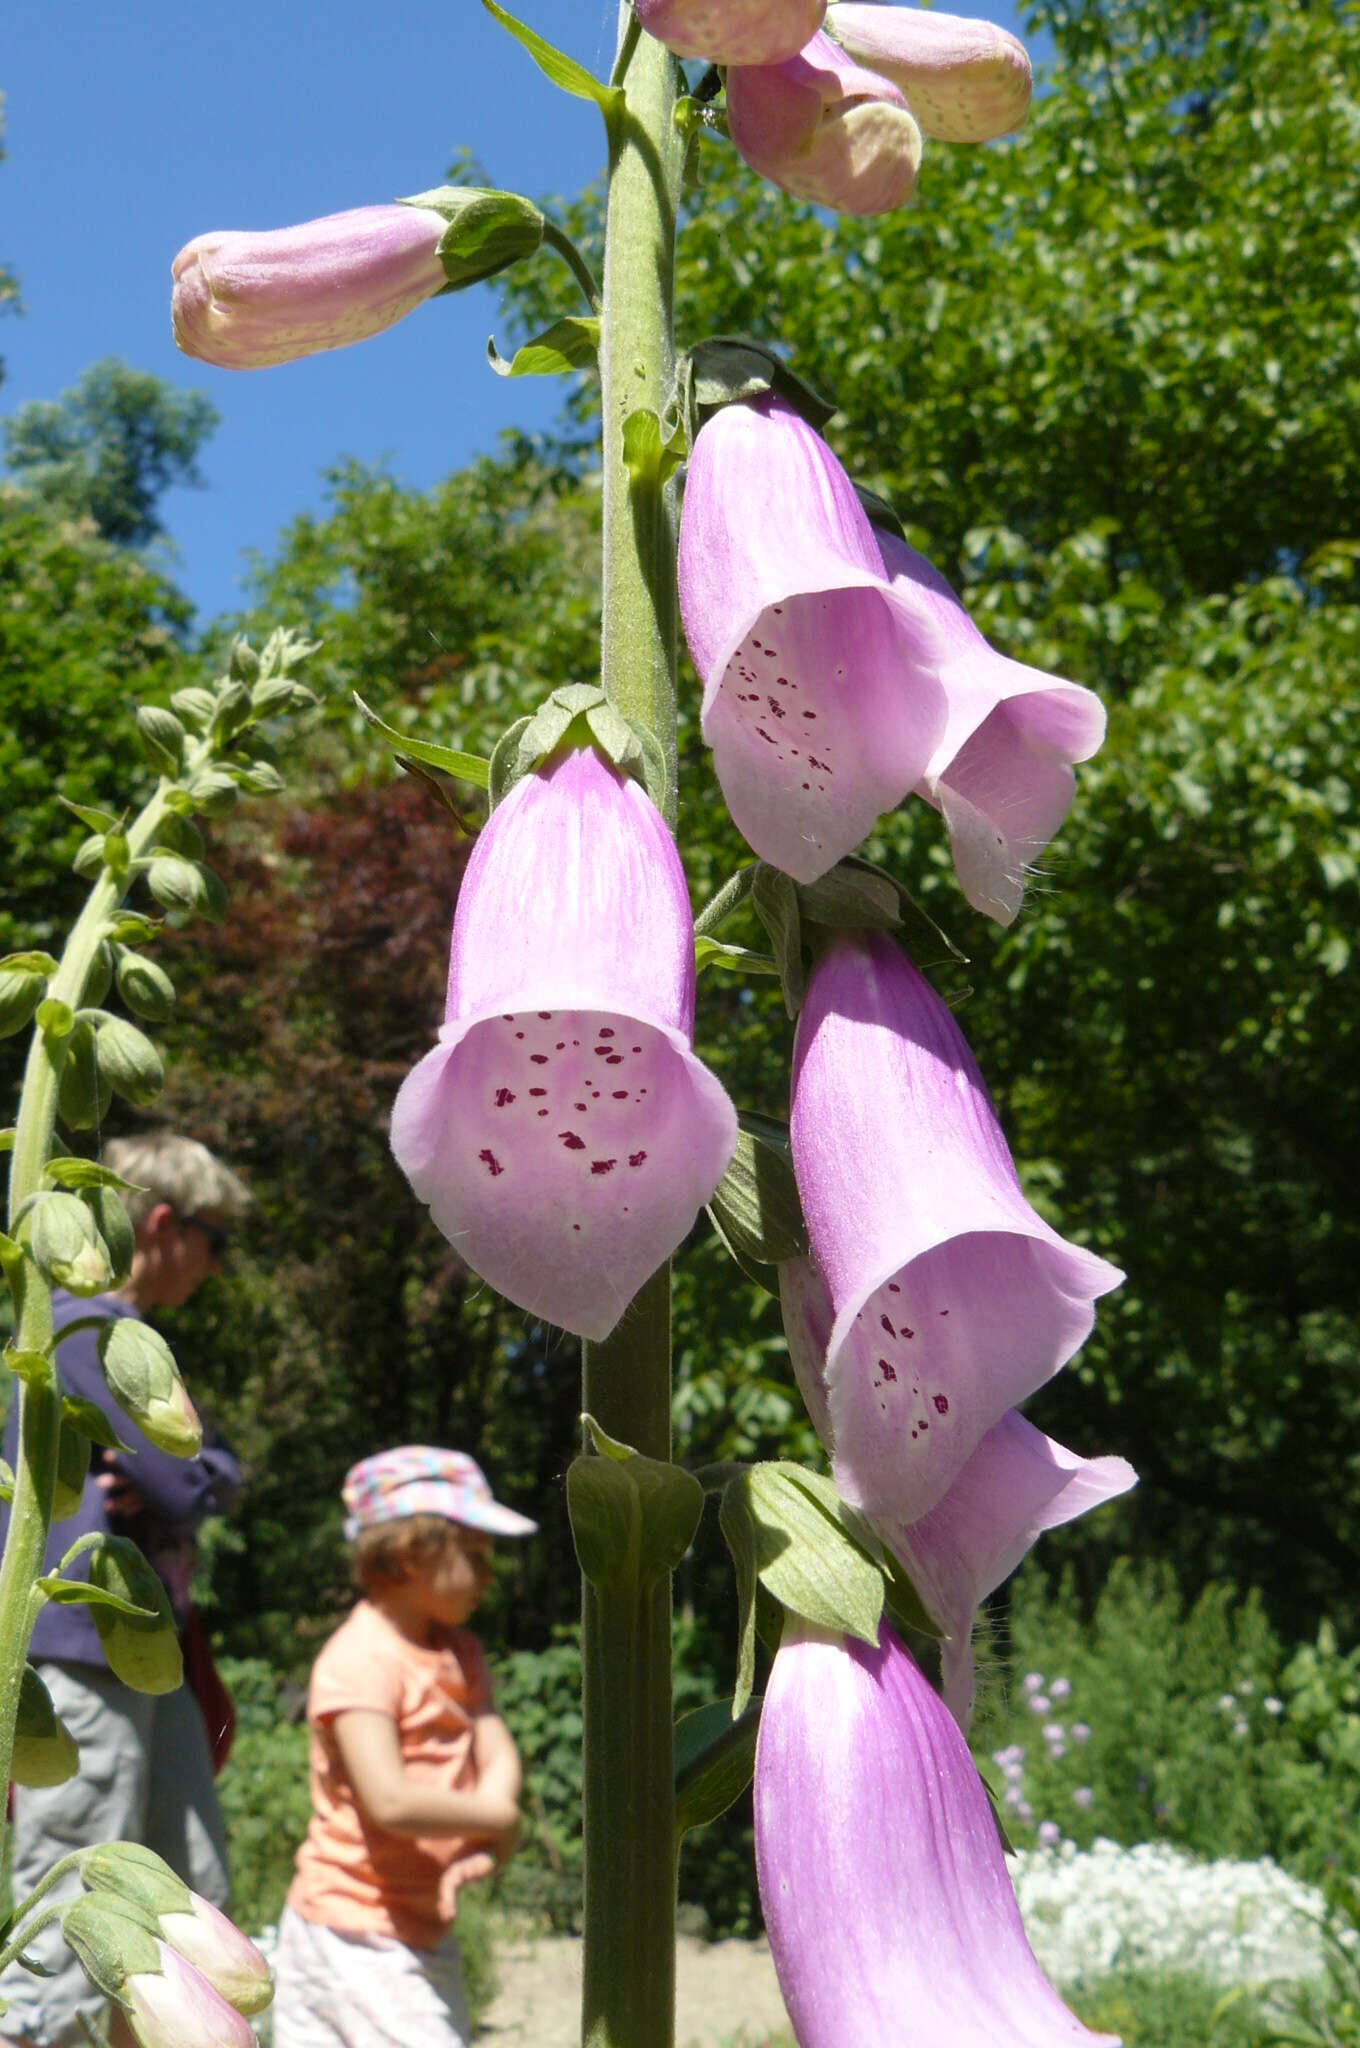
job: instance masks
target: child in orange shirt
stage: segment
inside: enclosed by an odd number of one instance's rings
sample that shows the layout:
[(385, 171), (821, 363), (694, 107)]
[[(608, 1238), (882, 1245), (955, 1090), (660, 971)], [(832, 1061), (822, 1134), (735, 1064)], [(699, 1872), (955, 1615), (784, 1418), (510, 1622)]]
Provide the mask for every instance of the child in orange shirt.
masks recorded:
[(486, 1665), (477, 1639), (463, 1627), (487, 1588), (494, 1535), (528, 1536), (537, 1525), (495, 1501), (480, 1468), (466, 1454), (408, 1445), (362, 1461), (348, 1473), (343, 1490), (354, 1572), (364, 1597), (323, 1649), (313, 1669), (308, 1699), (312, 1817), (281, 1922), (273, 2025), (275, 2048), (462, 2048), (470, 2037), (457, 1944), (451, 1930), (459, 1885), (488, 1874), (513, 1851), (519, 1818), (520, 1766), (513, 1739), (493, 1709)]

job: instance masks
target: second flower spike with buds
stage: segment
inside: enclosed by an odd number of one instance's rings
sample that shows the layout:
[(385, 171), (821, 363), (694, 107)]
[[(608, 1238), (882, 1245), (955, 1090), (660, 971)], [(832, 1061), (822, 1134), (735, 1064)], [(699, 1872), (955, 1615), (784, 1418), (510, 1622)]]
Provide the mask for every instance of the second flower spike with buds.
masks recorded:
[(665, 822), (642, 786), (569, 733), (561, 749), (515, 780), (476, 842), (462, 885), (453, 930), (446, 1010), (438, 1044), (406, 1079), (393, 1110), (393, 1153), (440, 1229), (475, 1272), (528, 1312), (593, 1340), (607, 1336), (638, 1289), (684, 1238), (731, 1157), (737, 1133), (735, 1112), (723, 1088), (692, 1051), (695, 986), (692, 920), (683, 869)]

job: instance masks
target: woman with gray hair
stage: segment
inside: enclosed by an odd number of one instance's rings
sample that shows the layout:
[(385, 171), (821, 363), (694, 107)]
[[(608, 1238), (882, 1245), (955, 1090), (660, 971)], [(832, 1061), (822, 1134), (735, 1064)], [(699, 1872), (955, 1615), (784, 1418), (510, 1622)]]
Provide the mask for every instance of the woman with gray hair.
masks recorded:
[[(131, 1691), (113, 1678), (86, 1606), (51, 1602), (38, 1617), (30, 1651), (59, 1715), (81, 1748), (79, 1773), (59, 1786), (16, 1788), (13, 1837), (15, 1893), (22, 1895), (70, 1848), (115, 1839), (152, 1846), (198, 1893), (225, 1907), (229, 1889), (223, 1828), (213, 1783), (213, 1761), (221, 1730), (209, 1728), (189, 1687), (156, 1697)], [(189, 1620), (195, 1532), (208, 1515), (229, 1506), (241, 1483), (237, 1459), (219, 1442), (184, 1460), (151, 1444), (114, 1401), (102, 1374), (94, 1329), (81, 1329), (60, 1346), (60, 1368), (65, 1393), (93, 1402), (107, 1415), (128, 1453), (95, 1450), (78, 1509), (54, 1528), (47, 1560), (49, 1570), (79, 1536), (94, 1532), (132, 1534), (158, 1569), (182, 1629)], [(92, 1300), (53, 1293), (55, 1329), (88, 1316), (145, 1318), (150, 1311), (180, 1307), (220, 1267), (233, 1227), (252, 1202), (243, 1181), (198, 1141), (161, 1131), (107, 1141), (102, 1162), (134, 1186), (123, 1198), (135, 1233), (130, 1268), (118, 1290)], [(15, 1975), (0, 2038), (41, 2048), (81, 2043), (104, 2004), (52, 1926), (32, 1946), (52, 1976)], [(14, 1461), (17, 1415), (10, 1410), (5, 1454)]]

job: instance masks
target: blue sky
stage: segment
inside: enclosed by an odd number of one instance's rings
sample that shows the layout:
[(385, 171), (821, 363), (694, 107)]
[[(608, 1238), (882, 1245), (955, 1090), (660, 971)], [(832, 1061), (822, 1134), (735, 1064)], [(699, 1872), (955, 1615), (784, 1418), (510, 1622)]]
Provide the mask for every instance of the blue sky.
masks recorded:
[[(0, 20), (0, 90), (4, 90), (7, 160), (0, 167), (0, 260), (19, 277), (25, 313), (0, 320), (0, 412), (61, 393), (90, 362), (109, 354), (211, 397), (223, 418), (201, 461), (207, 489), (170, 492), (162, 506), (176, 554), (171, 571), (206, 617), (239, 604), (244, 550), (268, 551), (289, 518), (323, 503), (322, 469), (344, 454), (388, 465), (405, 483), (426, 488), (477, 453), (493, 450), (502, 429), (547, 425), (561, 396), (557, 380), (499, 380), (486, 369), (483, 351), (498, 308), (485, 287), (441, 300), (372, 343), (267, 372), (225, 373), (181, 358), (171, 340), (168, 309), (170, 260), (195, 233), (216, 228), (274, 227), (440, 184), (456, 148), (468, 146), (494, 183), (535, 195), (575, 191), (601, 168), (602, 134), (594, 108), (554, 91), (474, 0), (403, 0), (386, 8), (335, 0), (322, 9), (288, 0), (239, 0), (230, 8), (186, 6), (183, 0), (134, 0), (73, 10), (45, 0), (8, 0)], [(611, 61), (615, 0), (519, 0), (520, 16), (599, 72)], [(953, 11), (1019, 26), (1013, 0), (952, 0)]]

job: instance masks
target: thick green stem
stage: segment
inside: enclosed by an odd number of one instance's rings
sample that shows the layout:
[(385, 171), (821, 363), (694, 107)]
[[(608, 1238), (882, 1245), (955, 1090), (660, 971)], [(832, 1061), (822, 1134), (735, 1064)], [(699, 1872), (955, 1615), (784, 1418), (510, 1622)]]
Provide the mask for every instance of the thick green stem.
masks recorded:
[[(21, 1684), (28, 1646), (41, 1597), (34, 1598), (34, 1583), (41, 1572), (49, 1536), (61, 1421), (61, 1396), (54, 1356), (50, 1287), (29, 1259), (25, 1259), (16, 1316), (15, 1349), (48, 1359), (48, 1373), (20, 1380), (18, 1446), (11, 1517), (0, 1572), (0, 1785), (8, 1784)], [(44, 1173), (52, 1151), (64, 1043), (35, 1028), (25, 1069), (11, 1162), (8, 1210), (11, 1229), (24, 1203), (44, 1186)], [(72, 932), (47, 996), (78, 1010), (108, 924), (126, 892), (128, 878), (105, 871), (95, 885)], [(141, 857), (164, 817), (167, 785), (163, 783), (127, 833), (130, 860)], [(7, 1825), (0, 1813), (0, 1846)]]
[[(673, 120), (679, 68), (660, 44), (637, 32), (631, 7), (621, 6), (620, 53), (626, 56), (626, 109), (612, 134), (601, 348), (604, 524), (602, 683), (613, 704), (654, 733), (666, 758), (674, 827), (676, 606), (674, 488), (654, 479), (631, 480), (623, 460), (623, 424), (636, 409), (664, 415), (673, 391), (673, 263), (683, 146)], [(583, 1795), (585, 1860), (583, 2040), (587, 2048), (671, 2048), (674, 2036), (674, 1813), (669, 1576), (641, 1593), (583, 1588)], [(647, 1282), (608, 1341), (584, 1346), (584, 1404), (608, 1433), (655, 1460), (670, 1457), (670, 1274), (667, 1266)]]

